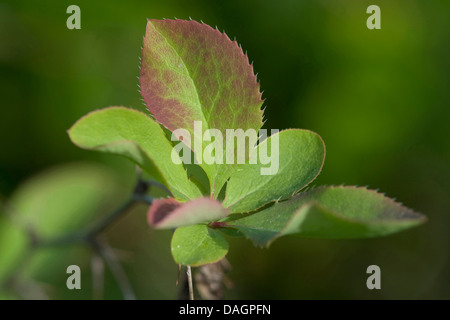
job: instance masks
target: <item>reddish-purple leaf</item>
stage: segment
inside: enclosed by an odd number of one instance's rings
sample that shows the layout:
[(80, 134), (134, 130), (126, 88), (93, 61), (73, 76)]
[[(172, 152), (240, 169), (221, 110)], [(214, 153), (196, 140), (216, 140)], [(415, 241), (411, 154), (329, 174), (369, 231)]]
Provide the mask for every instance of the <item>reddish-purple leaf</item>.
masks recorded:
[[(140, 76), (141, 93), (148, 108), (158, 122), (170, 130), (185, 129), (190, 133), (192, 142), (184, 141), (191, 149), (193, 143), (202, 143), (202, 136), (194, 141), (194, 121), (202, 121), (202, 129), (219, 129), (224, 136), (227, 129), (259, 129), (262, 125), (262, 101), (258, 83), (251, 64), (236, 41), (231, 41), (227, 35), (205, 24), (194, 21), (174, 20), (148, 20), (143, 46), (142, 62)], [(211, 185), (219, 189), (229, 176), (230, 170), (219, 170), (218, 166), (211, 166), (203, 163), (203, 167), (208, 175)], [(220, 177), (221, 172), (227, 177)], [(205, 147), (204, 143), (201, 150)]]
[(182, 203), (172, 198), (164, 199), (159, 199), (153, 202), (148, 211), (148, 221), (151, 226), (158, 229), (176, 228), (177, 227), (209, 222), (217, 220), (227, 216), (228, 212), (217, 200), (206, 198), (199, 198), (186, 203)]
[(143, 49), (140, 81), (141, 87), (141, 93), (148, 108), (158, 121), (172, 131), (178, 128), (193, 128), (194, 121), (205, 121), (205, 126), (222, 130), (236, 128), (246, 129), (251, 128), (257, 129), (262, 126), (261, 95), (258, 82), (248, 59), (236, 41), (231, 41), (227, 35), (207, 25), (195, 21), (173, 20), (149, 20), (147, 26)]

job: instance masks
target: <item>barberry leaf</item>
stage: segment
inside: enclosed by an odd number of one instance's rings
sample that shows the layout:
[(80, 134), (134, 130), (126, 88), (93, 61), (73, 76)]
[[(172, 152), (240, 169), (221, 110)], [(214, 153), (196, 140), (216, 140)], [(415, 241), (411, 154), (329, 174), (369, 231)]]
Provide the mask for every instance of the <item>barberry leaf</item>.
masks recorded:
[(32, 177), (16, 190), (10, 200), (11, 220), (16, 225), (29, 232), (39, 240), (49, 240), (85, 229), (106, 214), (121, 202), (123, 184), (122, 186), (119, 182), (116, 175), (104, 166), (84, 163), (74, 163), (56, 167)]
[(161, 127), (155, 121), (145, 114), (135, 110), (122, 107), (111, 107), (100, 110), (94, 111), (79, 119), (68, 131), (70, 138), (75, 145), (85, 149), (107, 152), (124, 156), (135, 162), (154, 178), (168, 187), (175, 197), (185, 200), (201, 197), (201, 191), (187, 178), (187, 174), (177, 154), (174, 155), (179, 164), (175, 164), (171, 158), (172, 144), (167, 139)]
[(299, 194), (286, 201), (276, 203), (272, 206), (249, 216), (226, 223), (230, 227), (235, 228), (258, 245), (268, 245), (276, 239), (284, 235), (293, 234), (310, 238), (328, 238), (332, 239), (349, 238), (367, 238), (388, 235), (423, 223), (427, 220), (423, 215), (416, 212), (375, 191), (360, 187), (323, 187)]
[(151, 226), (157, 229), (164, 229), (210, 222), (224, 218), (229, 212), (223, 207), (221, 203), (216, 200), (204, 197), (193, 200), (186, 203), (181, 203), (172, 198), (164, 199), (159, 199), (153, 202), (148, 211), (148, 221)]
[(27, 255), (30, 243), (28, 236), (24, 228), (16, 225), (2, 212), (0, 212), (0, 284), (0, 289), (3, 282), (15, 269), (19, 261)]
[(224, 237), (219, 232), (214, 229), (210, 228), (206, 225), (193, 225), (175, 229), (171, 243), (171, 249), (172, 255), (176, 263), (184, 265), (197, 266), (216, 262), (223, 258), (228, 253), (228, 243)]
[[(218, 129), (225, 137), (226, 129), (259, 129), (262, 125), (262, 101), (258, 83), (248, 59), (236, 41), (231, 41), (227, 35), (205, 24), (194, 21), (174, 20), (148, 20), (142, 55), (140, 81), (141, 93), (148, 108), (156, 120), (171, 131), (178, 129), (186, 129), (190, 134), (192, 141), (183, 142), (196, 152), (194, 144), (200, 146), (199, 150), (204, 150), (203, 132), (208, 129)], [(226, 164), (206, 164), (203, 160), (201, 165), (207, 174), (211, 184), (211, 193), (217, 195), (232, 172)], [(194, 134), (194, 121), (202, 121), (200, 136)], [(199, 151), (195, 156), (199, 159)]]
[[(243, 164), (232, 174), (227, 186), (226, 196), (224, 206), (230, 209), (231, 213), (241, 213), (255, 210), (272, 201), (289, 198), (314, 180), (320, 172), (325, 158), (325, 146), (320, 136), (308, 130), (290, 129), (279, 132), (260, 143), (251, 153), (250, 157), (259, 157), (260, 148), (267, 148), (272, 156), (278, 151), (277, 164), (262, 164), (260, 160), (255, 164)], [(270, 150), (273, 139), (279, 139), (279, 149)], [(272, 174), (262, 175), (262, 170), (268, 170), (270, 166), (277, 171)]]
[[(134, 179), (119, 179), (117, 175), (109, 169), (101, 165), (84, 163), (72, 163), (52, 168), (34, 176), (21, 185), (12, 195), (6, 208), (8, 221), (4, 221), (0, 216), (0, 288), (3, 276), (13, 273), (14, 277), (22, 282), (31, 280), (41, 282), (51, 279), (54, 274), (66, 269), (74, 260), (82, 264), (88, 250), (85, 246), (33, 247), (33, 244), (47, 243), (66, 237), (77, 239), (76, 235), (88, 230), (116, 208), (124, 200), (124, 196), (128, 196), (128, 192), (123, 193), (134, 184)], [(27, 262), (20, 266), (23, 261)]]

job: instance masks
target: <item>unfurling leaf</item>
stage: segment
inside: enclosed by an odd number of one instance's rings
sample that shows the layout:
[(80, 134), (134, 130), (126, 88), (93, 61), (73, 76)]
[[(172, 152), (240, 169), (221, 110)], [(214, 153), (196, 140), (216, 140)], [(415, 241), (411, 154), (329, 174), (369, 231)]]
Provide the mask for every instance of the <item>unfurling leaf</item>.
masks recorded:
[[(143, 49), (140, 82), (141, 93), (148, 108), (157, 121), (170, 130), (185, 129), (189, 132), (193, 142), (184, 141), (191, 149), (193, 143), (201, 145), (204, 131), (208, 129), (219, 129), (224, 135), (227, 129), (258, 129), (262, 126), (261, 95), (256, 77), (246, 55), (235, 41), (231, 41), (227, 35), (205, 24), (194, 21), (174, 20), (148, 20)], [(203, 162), (202, 166), (209, 177), (212, 193), (217, 195), (231, 173), (227, 165), (208, 165)], [(201, 121), (203, 130), (194, 142), (194, 121)]]
[(249, 216), (226, 223), (231, 227), (235, 228), (258, 245), (267, 245), (282, 235), (295, 234), (303, 237), (320, 238), (361, 238), (382, 236), (403, 230), (421, 224), (427, 220), (424, 216), (411, 210), (375, 191), (357, 187), (323, 187), (311, 191), (299, 194), (286, 201), (276, 203), (268, 208)]
[(228, 215), (228, 211), (222, 205), (221, 203), (213, 199), (207, 198), (199, 198), (185, 203), (181, 203), (172, 198), (167, 199), (159, 199), (153, 202), (149, 209), (148, 216), (148, 221), (151, 226), (158, 229), (176, 228), (176, 227), (192, 225), (201, 223), (205, 223), (221, 219)]
[(172, 255), (176, 263), (184, 265), (197, 266), (216, 262), (223, 258), (228, 253), (228, 243), (219, 232), (205, 225), (194, 225), (192, 226), (180, 227), (175, 230), (171, 243), (171, 247)]

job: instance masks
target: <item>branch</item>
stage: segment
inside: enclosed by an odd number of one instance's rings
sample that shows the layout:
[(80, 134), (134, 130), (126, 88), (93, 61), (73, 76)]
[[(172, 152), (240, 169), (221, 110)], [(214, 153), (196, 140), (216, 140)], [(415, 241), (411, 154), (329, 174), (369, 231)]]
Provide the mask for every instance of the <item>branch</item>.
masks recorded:
[(119, 260), (111, 247), (104, 241), (100, 239), (96, 239), (91, 242), (93, 248), (103, 259), (106, 263), (120, 288), (124, 299), (127, 300), (136, 300), (135, 295), (128, 278), (124, 270), (121, 265)]
[[(153, 198), (147, 194), (148, 189), (154, 186), (162, 189), (171, 194), (171, 193), (165, 186), (158, 182), (154, 181), (147, 181), (142, 179), (142, 172), (138, 168), (138, 177), (136, 185), (129, 199), (118, 208), (108, 215), (99, 220), (91, 227), (86, 230), (66, 235), (53, 239), (41, 239), (31, 230), (28, 231), (31, 244), (30, 251), (42, 247), (71, 245), (77, 243), (83, 243), (91, 246), (98, 256), (93, 256), (92, 265), (94, 280), (94, 298), (100, 298), (102, 294), (100, 288), (103, 281), (103, 271), (104, 267), (100, 257), (104, 260), (111, 271), (119, 286), (122, 292), (124, 299), (131, 300), (135, 300), (135, 295), (132, 289), (129, 281), (118, 259), (113, 250), (109, 247), (105, 241), (99, 239), (99, 235), (116, 222), (121, 217), (127, 213), (132, 206), (138, 203), (152, 204)], [(2, 284), (14, 284), (15, 272), (9, 278), (4, 280)], [(23, 266), (29, 255), (27, 255), (19, 262), (19, 266)]]
[(104, 286), (104, 261), (98, 252), (94, 250), (91, 259), (92, 284), (93, 286), (93, 299), (95, 300), (99, 300), (103, 299), (104, 295), (103, 296)]
[(89, 244), (93, 238), (94, 238), (116, 222), (120, 217), (127, 213), (132, 206), (138, 203), (152, 204), (153, 198), (145, 193), (148, 187), (143, 187), (142, 183), (148, 186), (148, 182), (139, 180), (131, 197), (117, 209), (99, 221), (90, 228), (84, 231), (79, 232), (63, 236), (53, 239), (42, 240), (35, 238), (32, 244), (36, 247), (61, 246), (69, 245), (78, 242), (84, 242)]
[(187, 277), (188, 281), (189, 295), (189, 300), (194, 300), (193, 286), (192, 277), (192, 273), (191, 266), (187, 266)]

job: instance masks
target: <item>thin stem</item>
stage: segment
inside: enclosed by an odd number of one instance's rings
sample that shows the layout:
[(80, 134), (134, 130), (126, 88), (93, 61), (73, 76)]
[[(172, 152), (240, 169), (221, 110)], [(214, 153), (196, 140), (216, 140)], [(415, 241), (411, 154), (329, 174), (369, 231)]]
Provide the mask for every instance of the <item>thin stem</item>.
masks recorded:
[(92, 241), (92, 245), (96, 252), (101, 256), (108, 266), (121, 290), (124, 300), (136, 300), (135, 295), (128, 278), (116, 255), (111, 247), (105, 242), (99, 239), (95, 239), (97, 240)]
[(153, 198), (147, 195), (143, 194), (133, 194), (131, 198), (129, 199), (116, 210), (111, 214), (107, 216), (101, 220), (89, 230), (86, 233), (86, 237), (91, 237), (99, 234), (109, 227), (114, 223), (123, 215), (128, 212), (128, 211), (134, 204), (141, 203), (152, 204)]
[(178, 286), (180, 279), (182, 265), (180, 264), (178, 264), (178, 270), (177, 275), (176, 286)]
[[(122, 292), (124, 299), (130, 300), (134, 300), (135, 296), (125, 272), (113, 250), (108, 246), (106, 242), (99, 239), (98, 236), (121, 217), (128, 212), (131, 207), (138, 203), (152, 204), (153, 198), (147, 194), (149, 187), (154, 186), (158, 187), (170, 192), (165, 186), (157, 182), (147, 181), (142, 180), (142, 171), (137, 169), (138, 177), (137, 182), (132, 194), (128, 200), (118, 208), (111, 213), (100, 220), (91, 227), (86, 230), (63, 236), (53, 239), (39, 239), (33, 230), (29, 230), (30, 245), (30, 252), (40, 247), (59, 246), (71, 245), (75, 243), (83, 243), (91, 246), (97, 254), (92, 257), (91, 264), (93, 275), (94, 298), (99, 298), (103, 295), (102, 288), (104, 280), (104, 264), (101, 258), (103, 258), (116, 280)], [(15, 283), (15, 272), (0, 284), (1, 286)], [(20, 260), (18, 269), (24, 266), (31, 253), (23, 256)]]
[(142, 180), (142, 182), (146, 184), (147, 187), (156, 187), (166, 192), (172, 197), (173, 197), (173, 195), (171, 191), (163, 184), (159, 182), (151, 180)]
[(36, 239), (34, 244), (36, 247), (63, 246), (75, 243), (76, 242), (89, 242), (91, 238), (92, 238), (101, 233), (119, 219), (122, 215), (126, 214), (133, 205), (137, 203), (143, 203), (150, 204), (153, 202), (153, 198), (147, 195), (143, 194), (133, 194), (131, 198), (129, 199), (116, 210), (99, 221), (92, 227), (88, 230), (76, 233), (71, 234), (54, 239), (42, 240)]
[(192, 273), (191, 266), (187, 266), (187, 275), (189, 291), (189, 298), (190, 300), (194, 300), (193, 286), (192, 277)]
[(179, 289), (177, 299), (180, 300), (188, 300), (189, 298), (189, 289), (188, 278), (187, 273), (183, 272), (181, 272), (182, 267), (183, 266), (179, 265), (177, 287), (178, 285)]
[(104, 277), (104, 262), (101, 256), (94, 250), (91, 259), (92, 280), (93, 288), (93, 299), (95, 300), (99, 300), (103, 299)]
[(114, 222), (131, 208), (136, 202), (135, 197), (133, 196), (129, 199), (117, 209), (112, 213), (101, 220), (96, 224), (89, 230), (86, 232), (86, 236), (89, 237), (94, 235), (99, 234), (104, 231), (107, 227), (111, 226)]

